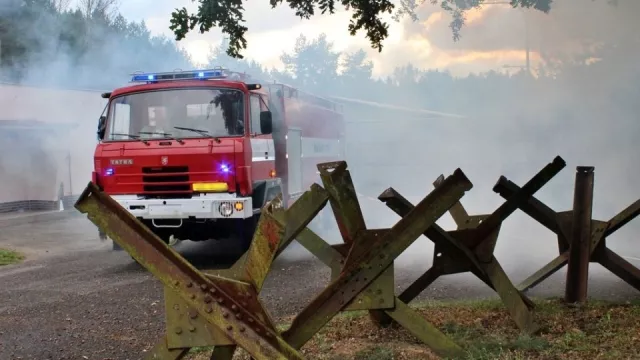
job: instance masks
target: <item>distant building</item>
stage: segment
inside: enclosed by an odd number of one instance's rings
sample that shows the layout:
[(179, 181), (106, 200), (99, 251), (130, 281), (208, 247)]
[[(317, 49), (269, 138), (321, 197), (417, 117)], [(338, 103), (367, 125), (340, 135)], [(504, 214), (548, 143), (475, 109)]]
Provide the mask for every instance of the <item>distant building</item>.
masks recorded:
[(0, 184), (0, 204), (4, 203), (24, 201), (53, 201), (58, 199), (59, 186), (62, 183), (67, 192), (79, 193), (90, 180), (93, 163), (93, 152), (96, 142), (95, 132), (97, 121), (107, 101), (99, 96), (101, 92), (32, 87), (9, 84), (0, 84)]

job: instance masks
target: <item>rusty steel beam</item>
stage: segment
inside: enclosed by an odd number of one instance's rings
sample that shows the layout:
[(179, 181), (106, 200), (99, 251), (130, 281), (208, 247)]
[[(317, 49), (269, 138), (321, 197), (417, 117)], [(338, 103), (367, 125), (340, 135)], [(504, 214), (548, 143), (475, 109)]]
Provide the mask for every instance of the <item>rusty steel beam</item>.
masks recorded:
[(505, 219), (519, 208), (521, 203), (526, 203), (530, 198), (556, 175), (566, 166), (566, 162), (558, 155), (548, 164), (529, 180), (526, 184), (510, 197), (486, 219), (481, 222), (476, 229), (476, 235), (478, 239), (483, 239), (488, 237)]
[[(335, 249), (346, 251), (346, 259), (342, 259), (343, 263), (348, 260), (350, 251), (368, 246), (368, 242), (375, 241), (375, 236), (364, 236), (357, 238), (358, 234), (366, 230), (366, 226), (355, 187), (345, 161), (318, 163), (317, 168), (324, 187), (330, 194), (330, 205), (343, 241), (340, 247)], [(369, 310), (370, 317), (375, 320), (381, 318), (385, 315), (376, 309), (392, 307), (394, 298), (393, 289), (394, 270), (392, 266), (386, 270), (378, 283), (381, 292), (377, 303), (368, 297), (357, 297), (346, 310), (365, 309)], [(333, 266), (331, 279), (335, 280), (341, 269)], [(352, 246), (357, 239), (362, 243)], [(378, 325), (378, 321), (373, 321)]]
[[(458, 169), (437, 188), (428, 195), (405, 217), (383, 235), (377, 236), (370, 230), (360, 232), (355, 239), (340, 275), (301, 312), (293, 321), (289, 329), (283, 332), (283, 337), (295, 348), (300, 348), (339, 312), (346, 307), (387, 269), (399, 255), (439, 218), (473, 186), (462, 172)], [(429, 332), (430, 336), (408, 325), (408, 330), (423, 339), (435, 351), (441, 355), (462, 354), (461, 349), (445, 336), (431, 326)], [(417, 324), (421, 323), (420, 329), (426, 329), (426, 321), (418, 322), (418, 318), (409, 316), (402, 306), (400, 301), (396, 299), (394, 308), (385, 310), (388, 314), (393, 314), (402, 319), (412, 319)], [(358, 237), (373, 237), (369, 242), (360, 241)], [(403, 313), (404, 317), (398, 314)]]
[(640, 269), (639, 269), (605, 246), (603, 246), (601, 250), (596, 253), (594, 259), (597, 262), (634, 288), (640, 291)]
[[(587, 222), (587, 214), (577, 214), (575, 210), (560, 212), (555, 212), (538, 200), (532, 197), (526, 204), (521, 204), (520, 209), (557, 235), (558, 239), (559, 256), (537, 271), (521, 283), (518, 288), (523, 291), (532, 288), (569, 263), (569, 259), (571, 255), (571, 247), (568, 239), (574, 235), (574, 225), (578, 228), (577, 220), (583, 227), (580, 233), (581, 242), (575, 239), (581, 249), (574, 248), (573, 251), (580, 256), (584, 256), (585, 243), (583, 238)], [(591, 228), (587, 236), (589, 243), (589, 262), (597, 262), (633, 287), (640, 291), (640, 270), (609, 249), (606, 244), (607, 237), (640, 215), (640, 201), (639, 199), (606, 222), (590, 218), (589, 224)], [(503, 177), (494, 187), (494, 191), (507, 199), (520, 189), (517, 185)], [(586, 184), (581, 185), (576, 178), (576, 196), (582, 193), (578, 190), (583, 187), (590, 188), (589, 182), (593, 182), (593, 167), (587, 167), (586, 172), (591, 174)], [(583, 295), (586, 289), (584, 269), (584, 263), (581, 272), (583, 290), (579, 290)], [(579, 208), (584, 206), (578, 203)]]
[(545, 280), (549, 277), (567, 264), (569, 255), (568, 251), (562, 253), (533, 274), (528, 277), (517, 286), (518, 290), (523, 292), (534, 287)]
[[(558, 234), (560, 232), (560, 228), (557, 222), (557, 213), (552, 209), (533, 196), (531, 196), (527, 202), (521, 204), (521, 210), (535, 220), (554, 233)], [(515, 184), (502, 175), (492, 190), (497, 193), (505, 199), (511, 198), (516, 193), (520, 190), (520, 187)]]
[[(436, 224), (434, 224), (423, 234), (436, 245), (433, 266), (399, 295), (400, 299), (405, 302), (409, 302), (415, 298), (431, 284), (441, 276), (469, 271), (473, 273), (482, 281), (495, 291), (495, 287), (483, 269), (483, 265), (472, 250), (467, 247), (464, 242), (455, 237), (456, 231), (447, 231)], [(405, 216), (414, 206), (405, 198), (391, 188), (386, 190), (378, 198), (399, 216)], [(455, 215), (454, 220), (464, 226), (469, 224), (468, 220)], [(521, 293), (520, 296), (529, 308), (533, 308), (533, 302)], [(462, 206), (458, 215), (470, 217)]]
[[(251, 284), (228, 279), (207, 276), (196, 269), (111, 198), (102, 192), (93, 184), (89, 184), (74, 206), (81, 212), (87, 214), (89, 219), (127, 252), (144, 267), (161, 281), (165, 287), (176, 293), (197, 315), (216, 327), (230, 340), (244, 349), (255, 359), (302, 359), (302, 355), (285, 341), (270, 322), (266, 311), (261, 304), (255, 291), (247, 291), (252, 288)], [(255, 238), (261, 238), (274, 253), (285, 232), (271, 217), (273, 209), (269, 206), (264, 209), (257, 227)]]
[(637, 200), (632, 204), (609, 220), (607, 229), (604, 234), (605, 237), (612, 235), (616, 231), (637, 217), (640, 213), (640, 200)]
[(347, 169), (347, 163), (344, 161), (321, 163), (317, 165), (320, 176), (325, 189), (330, 195), (330, 204), (343, 240), (345, 244), (351, 244), (354, 240), (358, 232), (362, 231), (366, 229), (365, 222), (359, 202), (358, 197), (353, 184), (350, 173)]
[[(328, 202), (328, 193), (321, 187), (315, 184), (306, 192), (285, 212), (281, 206), (271, 208), (270, 217), (277, 222), (277, 226), (284, 229), (284, 237), (277, 248), (273, 243), (265, 242), (264, 238), (259, 236), (254, 238), (249, 249), (231, 269), (218, 271), (206, 275), (211, 276), (225, 277), (236, 280), (251, 283), (254, 287), (246, 289), (258, 294), (261, 290), (273, 260), (293, 239), (298, 232), (304, 231), (306, 227)], [(199, 326), (189, 326), (189, 333), (184, 330), (183, 334), (190, 335), (189, 340), (175, 347), (187, 348), (198, 346), (206, 346), (215, 345), (210, 359), (219, 360), (232, 360), (237, 346), (231, 342), (218, 329), (211, 329), (206, 323)], [(168, 314), (174, 310), (170, 308), (170, 301), (176, 297), (173, 293), (165, 291), (165, 299)], [(171, 319), (167, 315), (167, 325), (176, 325), (176, 321)], [(281, 194), (271, 203), (282, 204)], [(265, 319), (275, 328), (272, 320), (265, 314)], [(170, 339), (180, 336), (179, 335), (168, 333)], [(189, 321), (197, 323), (199, 319), (191, 317)], [(279, 222), (276, 218), (282, 219), (287, 218), (287, 222)]]
[(145, 359), (150, 360), (180, 360), (184, 358), (188, 353), (190, 349), (169, 349), (167, 342), (167, 338), (163, 337), (162, 341), (158, 343), (155, 347), (150, 350), (149, 354), (146, 355)]
[(584, 303), (587, 299), (588, 277), (590, 257), (592, 211), (594, 184), (594, 167), (577, 167), (576, 172), (571, 239), (571, 243), (569, 253), (567, 274), (566, 279), (565, 302), (570, 303)]
[[(284, 238), (277, 247), (265, 241), (264, 237), (255, 237), (248, 251), (230, 269), (214, 271), (206, 275), (212, 278), (223, 277), (235, 280), (250, 283), (253, 287), (246, 286), (246, 291), (258, 294), (261, 290), (274, 258), (284, 246), (292, 241), (294, 235), (310, 222), (325, 205), (328, 200), (328, 194), (323, 188), (315, 184), (310, 190), (305, 192), (288, 210), (284, 211), (281, 207), (273, 208), (270, 215), (275, 221), (276, 217), (290, 219), (287, 223), (276, 221), (285, 233)], [(167, 343), (172, 349), (208, 346), (215, 345), (211, 359), (218, 360), (231, 360), (236, 349), (236, 345), (229, 341), (224, 334), (199, 318), (193, 317), (192, 310), (178, 301), (172, 291), (165, 290), (165, 298), (168, 328), (179, 326), (180, 333), (167, 332), (167, 336), (171, 341)], [(187, 307), (182, 313), (189, 312), (188, 324), (184, 324), (185, 319), (176, 318), (176, 310), (183, 306)], [(272, 320), (265, 314), (264, 319), (275, 328)], [(281, 204), (281, 194), (272, 203)], [(157, 348), (161, 349), (165, 342), (161, 341)]]
[[(560, 171), (566, 164), (562, 158), (558, 157), (542, 168), (522, 189), (518, 189), (513, 196), (491, 214), (471, 216), (460, 202), (456, 202), (449, 211), (457, 225), (457, 230), (447, 232), (435, 223), (425, 231), (424, 235), (435, 243), (433, 266), (398, 296), (404, 302), (410, 302), (441, 276), (468, 272), (472, 273), (498, 293), (519, 328), (531, 334), (540, 328), (534, 321), (530, 309), (534, 307), (533, 302), (516, 289), (493, 254), (501, 225), (503, 221)], [(400, 216), (404, 216), (413, 209), (413, 205), (390, 187), (378, 198)], [(442, 185), (442, 174), (433, 184), (436, 189)], [(380, 320), (385, 324), (389, 324), (390, 318)]]
[[(454, 343), (427, 321), (420, 317), (394, 295), (394, 286), (393, 265), (391, 264), (367, 286), (343, 307), (340, 311), (369, 310), (373, 320), (377, 321), (381, 313), (394, 319), (408, 330), (412, 334), (422, 341), (439, 354), (448, 355), (459, 355), (464, 352)], [(334, 282), (340, 275), (346, 259), (355, 246), (368, 246), (374, 242), (376, 237), (384, 237), (390, 230), (364, 230), (364, 241), (331, 245), (307, 228), (298, 234), (296, 240), (332, 270), (331, 278)], [(274, 218), (284, 227), (286, 220), (282, 214), (274, 214)], [(333, 191), (335, 192), (343, 191), (339, 187), (354, 187), (350, 181), (345, 181)], [(327, 169), (337, 164), (331, 163), (329, 164), (321, 164), (320, 167)], [(343, 212), (354, 211), (344, 207), (336, 207)], [(342, 171), (346, 171), (345, 165)]]
[[(364, 310), (368, 310), (378, 313), (377, 309), (387, 309), (394, 306), (394, 268), (390, 266), (367, 288), (366, 292), (356, 296), (343, 311)], [(308, 228), (298, 234), (297, 241), (311, 253), (331, 269), (331, 280), (335, 280), (338, 277), (345, 262), (350, 246), (345, 247), (346, 244), (331, 245)], [(284, 226), (286, 222), (283, 216), (274, 215), (274, 218)], [(381, 314), (374, 314), (374, 320)], [(370, 296), (370, 294), (375, 294), (375, 296)]]
[[(569, 243), (568, 238), (570, 231), (572, 212), (557, 212), (552, 209), (532, 195), (527, 202), (522, 204), (520, 209), (526, 214), (554, 233), (557, 237), (558, 248), (560, 255), (552, 260), (540, 269), (516, 286), (519, 291), (526, 291), (534, 287), (549, 277), (563, 267), (568, 263), (568, 257)], [(520, 190), (519, 186), (502, 176), (492, 190), (497, 193), (505, 199), (512, 197), (516, 192)]]

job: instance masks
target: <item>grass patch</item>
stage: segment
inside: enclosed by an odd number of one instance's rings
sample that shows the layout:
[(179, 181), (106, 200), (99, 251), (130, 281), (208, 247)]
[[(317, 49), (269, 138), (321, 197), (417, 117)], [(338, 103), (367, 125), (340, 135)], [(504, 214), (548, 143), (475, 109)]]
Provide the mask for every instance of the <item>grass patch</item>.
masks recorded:
[[(555, 359), (559, 360), (600, 359), (640, 359), (640, 302), (616, 304), (599, 301), (593, 301), (582, 307), (571, 307), (564, 305), (560, 299), (536, 300), (535, 318), (542, 328), (537, 335), (525, 335), (519, 331), (502, 304), (497, 301), (422, 302), (412, 306), (423, 316), (465, 349), (466, 354), (460, 360), (530, 360)], [(344, 313), (335, 318), (301, 350), (306, 359), (333, 360), (388, 360), (439, 359), (428, 348), (404, 330), (396, 328), (379, 329), (374, 326), (365, 312)], [(208, 360), (210, 352), (199, 349), (186, 357), (192, 360)], [(250, 359), (242, 350), (236, 352), (234, 359), (241, 360)], [(287, 324), (291, 319), (283, 319)], [(281, 331), (287, 326), (279, 326)]]
[(13, 264), (18, 263), (24, 260), (24, 256), (18, 252), (12, 250), (4, 249), (0, 248), (0, 266)]

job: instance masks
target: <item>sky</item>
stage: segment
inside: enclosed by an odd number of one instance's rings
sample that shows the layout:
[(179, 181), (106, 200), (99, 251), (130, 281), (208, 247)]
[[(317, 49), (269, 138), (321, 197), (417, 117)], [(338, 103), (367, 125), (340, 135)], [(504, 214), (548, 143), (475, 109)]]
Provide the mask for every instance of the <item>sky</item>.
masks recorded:
[[(246, 4), (245, 18), (248, 31), (248, 47), (244, 53), (247, 58), (255, 60), (269, 67), (281, 68), (280, 56), (284, 52), (292, 51), (297, 36), (304, 34), (309, 40), (324, 32), (336, 51), (352, 52), (361, 48), (366, 50), (374, 64), (374, 76), (384, 76), (396, 67), (410, 62), (422, 68), (446, 68), (457, 74), (490, 70), (501, 70), (503, 65), (523, 65), (525, 56), (524, 46), (525, 38), (521, 11), (512, 9), (504, 5), (489, 5), (480, 10), (475, 10), (468, 14), (468, 23), (470, 27), (488, 14), (506, 19), (515, 17), (510, 24), (512, 36), (520, 37), (520, 44), (514, 43), (511, 50), (468, 51), (464, 42), (454, 43), (449, 27), (450, 17), (428, 2), (419, 9), (420, 19), (414, 23), (408, 18), (397, 22), (388, 17), (390, 37), (385, 41), (382, 54), (370, 47), (363, 34), (349, 36), (347, 29), (351, 13), (341, 10), (333, 15), (318, 15), (308, 20), (300, 20), (286, 4), (272, 10), (268, 1), (248, 0)], [(191, 11), (198, 5), (190, 0), (136, 0), (120, 2), (119, 9), (126, 18), (137, 21), (144, 20), (152, 33), (172, 36), (169, 26), (170, 14), (176, 8), (185, 6)], [(214, 29), (206, 34), (192, 33), (180, 43), (198, 64), (206, 62), (210, 47), (219, 44), (222, 38), (220, 30)], [(439, 45), (434, 47), (434, 36)]]
[[(292, 50), (297, 37), (303, 33), (309, 40), (324, 32), (336, 51), (347, 52), (365, 49), (374, 63), (374, 77), (384, 77), (397, 67), (410, 63), (422, 69), (445, 69), (458, 76), (489, 71), (514, 71), (526, 64), (526, 44), (529, 44), (531, 65), (534, 70), (540, 62), (540, 51), (574, 52), (579, 50), (585, 39), (602, 37), (603, 33), (615, 36), (631, 32), (623, 24), (635, 24), (634, 10), (640, 11), (640, 1), (620, 0), (621, 6), (610, 6), (606, 0), (572, 0), (554, 1), (551, 13), (545, 14), (535, 10), (515, 9), (506, 4), (485, 5), (466, 14), (466, 25), (462, 30), (462, 38), (457, 42), (453, 41), (450, 25), (451, 17), (438, 6), (426, 1), (417, 9), (418, 22), (407, 17), (398, 22), (387, 16), (390, 36), (383, 43), (384, 47), (381, 53), (371, 48), (363, 33), (351, 37), (347, 29), (351, 13), (342, 9), (331, 15), (316, 15), (310, 19), (299, 19), (285, 2), (273, 10), (267, 0), (249, 0), (244, 2), (248, 47), (244, 52), (246, 58), (255, 60), (267, 67), (282, 69), (281, 54)], [(191, 0), (119, 0), (119, 11), (129, 20), (144, 21), (153, 34), (173, 35), (169, 29), (171, 13), (174, 9), (184, 7), (195, 12), (198, 3)], [(210, 48), (219, 44), (223, 36), (217, 28), (205, 33), (192, 32), (178, 44), (187, 50), (196, 64), (206, 63)]]

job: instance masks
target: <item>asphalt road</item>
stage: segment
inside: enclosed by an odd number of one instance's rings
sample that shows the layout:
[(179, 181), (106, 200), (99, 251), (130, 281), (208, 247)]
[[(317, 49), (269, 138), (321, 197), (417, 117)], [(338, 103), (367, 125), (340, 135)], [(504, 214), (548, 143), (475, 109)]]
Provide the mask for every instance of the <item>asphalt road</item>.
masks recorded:
[[(71, 218), (49, 222), (35, 222), (6, 227), (6, 221), (0, 228), (0, 247), (11, 247), (22, 251), (29, 257), (23, 264), (0, 267), (0, 360), (22, 359), (141, 359), (145, 351), (157, 342), (163, 331), (164, 313), (160, 283), (136, 264), (125, 252), (112, 252), (110, 242), (100, 242), (94, 225), (80, 215)], [(267, 308), (275, 318), (295, 314), (325, 286), (330, 273), (322, 264), (308, 256), (297, 246), (276, 261), (261, 295)], [(440, 279), (421, 295), (422, 299), (454, 299), (492, 297), (493, 292), (475, 278), (463, 274)], [(640, 293), (612, 275), (594, 267), (591, 275), (589, 289), (591, 297), (623, 301), (640, 298)], [(216, 255), (215, 243), (185, 243), (178, 245), (178, 250), (199, 267), (226, 266)], [(415, 261), (399, 266), (396, 271), (398, 292), (416, 278), (431, 262), (427, 256), (423, 264)], [(564, 272), (561, 271), (531, 291), (529, 295), (542, 297), (562, 296), (564, 288)], [(537, 269), (533, 266), (519, 266), (514, 269), (507, 269), (513, 280), (519, 281)]]

